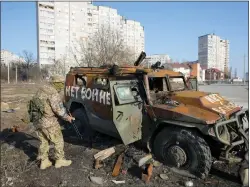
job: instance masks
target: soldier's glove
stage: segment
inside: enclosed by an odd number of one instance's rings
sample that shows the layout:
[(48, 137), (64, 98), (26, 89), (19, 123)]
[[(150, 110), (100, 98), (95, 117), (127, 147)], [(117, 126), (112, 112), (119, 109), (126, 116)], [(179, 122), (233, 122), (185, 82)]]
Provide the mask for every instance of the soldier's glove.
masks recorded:
[(70, 115), (71, 116), (68, 116), (66, 120), (71, 123), (76, 119)]

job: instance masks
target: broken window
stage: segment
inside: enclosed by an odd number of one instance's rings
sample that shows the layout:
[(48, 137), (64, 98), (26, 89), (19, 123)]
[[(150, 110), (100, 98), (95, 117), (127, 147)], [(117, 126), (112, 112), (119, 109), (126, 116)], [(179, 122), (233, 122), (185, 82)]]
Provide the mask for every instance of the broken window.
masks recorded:
[(81, 87), (82, 86), (86, 87), (87, 82), (87, 78), (88, 77), (84, 76), (77, 75), (76, 78), (76, 85)]
[(150, 77), (149, 80), (149, 85), (150, 91), (155, 91), (157, 93), (159, 91), (168, 91), (166, 83), (165, 78), (161, 77)]
[(169, 80), (172, 90), (173, 91), (183, 90), (185, 89), (185, 85), (184, 81), (182, 77), (174, 78), (175, 77), (170, 77)]
[(116, 105), (121, 104), (119, 105), (124, 104), (134, 103), (140, 101), (141, 101), (140, 95), (139, 94), (138, 87), (134, 85), (129, 84), (125, 85), (127, 84), (123, 85), (114, 85), (114, 89), (116, 94), (115, 95), (115, 103)]

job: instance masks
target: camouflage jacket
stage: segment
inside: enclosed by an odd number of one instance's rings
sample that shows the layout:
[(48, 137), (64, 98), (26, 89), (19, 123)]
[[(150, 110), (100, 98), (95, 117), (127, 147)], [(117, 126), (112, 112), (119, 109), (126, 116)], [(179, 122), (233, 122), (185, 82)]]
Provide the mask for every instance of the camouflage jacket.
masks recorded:
[(57, 117), (59, 117), (65, 120), (69, 117), (67, 113), (66, 109), (63, 104), (62, 97), (54, 87), (50, 85), (44, 85), (37, 91), (36, 96), (43, 100), (47, 101), (44, 103), (45, 113), (42, 119), (38, 122), (40, 127), (44, 128), (48, 128), (57, 125), (59, 125)]

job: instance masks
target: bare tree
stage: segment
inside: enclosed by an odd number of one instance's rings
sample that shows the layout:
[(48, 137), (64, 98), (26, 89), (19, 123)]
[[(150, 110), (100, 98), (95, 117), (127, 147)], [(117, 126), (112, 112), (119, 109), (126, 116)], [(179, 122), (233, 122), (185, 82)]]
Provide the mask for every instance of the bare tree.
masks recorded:
[(99, 30), (86, 40), (78, 40), (71, 51), (73, 55), (75, 60), (79, 65), (84, 66), (97, 66), (113, 64), (117, 64), (121, 65), (128, 64), (132, 64), (135, 59), (133, 52), (127, 47), (119, 31), (113, 29), (109, 27), (102, 26)]
[(64, 55), (62, 58), (55, 60), (54, 64), (49, 67), (49, 71), (51, 74), (64, 75), (65, 75), (66, 68), (65, 66), (67, 58), (67, 55)]

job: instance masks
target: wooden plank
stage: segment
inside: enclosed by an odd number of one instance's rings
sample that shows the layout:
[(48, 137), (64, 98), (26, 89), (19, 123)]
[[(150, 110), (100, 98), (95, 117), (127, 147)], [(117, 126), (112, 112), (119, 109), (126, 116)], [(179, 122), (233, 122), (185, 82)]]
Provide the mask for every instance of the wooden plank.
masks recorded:
[(114, 152), (115, 154), (115, 150), (114, 147), (112, 147), (101, 151), (94, 155), (94, 158), (99, 160), (103, 160), (107, 158), (113, 154)]
[(120, 155), (119, 156), (113, 170), (112, 175), (113, 176), (115, 177), (119, 175), (121, 166), (122, 164), (124, 154), (123, 153)]

